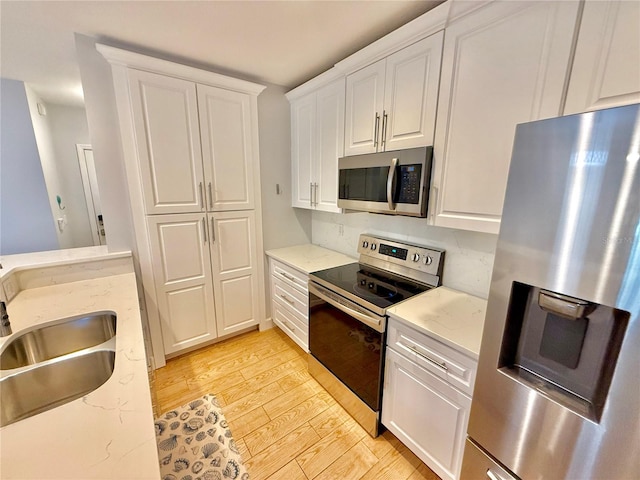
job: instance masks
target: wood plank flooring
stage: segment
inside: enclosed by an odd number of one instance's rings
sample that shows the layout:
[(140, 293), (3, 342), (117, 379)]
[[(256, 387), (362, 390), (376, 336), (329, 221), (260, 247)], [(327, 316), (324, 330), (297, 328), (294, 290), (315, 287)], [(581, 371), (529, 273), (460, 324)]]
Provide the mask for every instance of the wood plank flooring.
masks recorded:
[(371, 438), (307, 372), (307, 354), (277, 328), (263, 332), (250, 332), (168, 361), (167, 366), (156, 371), (155, 391), (159, 410), (163, 412), (179, 406), (207, 393), (215, 394), (222, 406), (252, 480), (440, 480), (437, 476), (392, 434), (387, 431), (375, 439)]

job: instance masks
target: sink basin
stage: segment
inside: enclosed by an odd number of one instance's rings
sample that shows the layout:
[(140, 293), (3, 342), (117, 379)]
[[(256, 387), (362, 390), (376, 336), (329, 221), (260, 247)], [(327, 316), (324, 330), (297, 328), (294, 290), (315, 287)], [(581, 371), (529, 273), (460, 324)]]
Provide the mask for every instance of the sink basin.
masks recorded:
[(8, 370), (31, 365), (74, 352), (101, 344), (113, 337), (116, 332), (116, 315), (110, 312), (100, 312), (71, 318), (35, 329), (20, 335), (10, 340), (0, 354), (0, 370)]
[[(95, 349), (87, 352), (81, 352), (53, 360), (41, 365), (34, 365), (14, 373), (5, 372), (6, 376), (0, 379), (0, 427), (13, 423), (36, 414), (46, 411), (77, 399), (96, 389), (107, 381), (113, 373), (115, 362), (115, 350)], [(115, 338), (111, 345), (115, 346)]]

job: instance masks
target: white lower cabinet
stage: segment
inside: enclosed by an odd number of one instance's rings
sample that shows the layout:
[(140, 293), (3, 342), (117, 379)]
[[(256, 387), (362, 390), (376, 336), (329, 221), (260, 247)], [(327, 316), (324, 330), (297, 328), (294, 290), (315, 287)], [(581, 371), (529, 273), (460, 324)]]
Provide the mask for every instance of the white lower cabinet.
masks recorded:
[(305, 351), (309, 352), (308, 343), (308, 275), (270, 257), (270, 284), (272, 311), (272, 318), (275, 324)]
[(214, 340), (218, 337), (258, 324), (258, 289), (257, 248), (255, 242), (255, 220), (253, 211), (184, 214), (147, 216), (151, 248), (156, 292), (165, 354), (172, 354)]
[[(390, 319), (386, 352), (381, 422), (443, 480), (459, 479), (471, 403), (471, 397), (454, 386), (460, 385), (453, 381), (449, 366), (460, 366), (459, 353)], [(466, 364), (474, 378), (475, 362), (467, 358)], [(412, 339), (405, 347), (399, 347), (407, 337)], [(421, 336), (425, 338), (425, 346), (416, 340)], [(434, 342), (438, 344), (437, 352), (433, 348)]]

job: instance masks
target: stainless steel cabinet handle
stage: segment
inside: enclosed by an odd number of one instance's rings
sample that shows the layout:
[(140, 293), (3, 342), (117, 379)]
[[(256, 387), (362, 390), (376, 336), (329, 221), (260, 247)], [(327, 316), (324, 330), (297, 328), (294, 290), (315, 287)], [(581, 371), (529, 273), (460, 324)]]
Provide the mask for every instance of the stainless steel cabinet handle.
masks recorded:
[(203, 229), (203, 240), (206, 244), (207, 240), (207, 228), (206, 219), (204, 218), (202, 219)]
[(289, 280), (295, 283), (295, 278), (283, 272), (279, 272), (280, 274)]
[(288, 329), (292, 332), (295, 332), (295, 328), (290, 326), (288, 322), (285, 321), (283, 322), (287, 329)]
[(290, 298), (283, 294), (278, 295), (288, 303), (292, 305), (295, 305), (295, 301), (291, 300)]
[(380, 117), (376, 112), (375, 123), (374, 143), (374, 148), (375, 146), (377, 151), (378, 143), (378, 139), (379, 127)]
[(214, 218), (211, 218), (211, 240), (213, 244), (215, 241), (215, 223)]
[(444, 362), (439, 362), (431, 358), (417, 350), (414, 346), (410, 345), (406, 345), (409, 349), (422, 358), (439, 367), (446, 371), (449, 370)]
[(317, 206), (318, 204), (318, 183), (314, 183), (314, 205)]
[(212, 188), (212, 184), (210, 181), (208, 184), (209, 208), (213, 208), (213, 199)]
[(199, 184), (200, 206), (202, 208), (206, 207), (205, 206), (204, 195), (203, 188), (203, 184), (201, 181)]
[(313, 182), (310, 182), (310, 206), (313, 206)]
[(394, 158), (391, 160), (391, 164), (387, 180), (387, 199), (388, 205), (390, 210), (395, 210), (396, 205), (393, 197), (394, 191), (395, 178), (396, 170), (398, 163), (398, 158)]
[(382, 147), (382, 151), (386, 151), (386, 136), (387, 124), (388, 116), (384, 110), (383, 111), (382, 134), (381, 139)]

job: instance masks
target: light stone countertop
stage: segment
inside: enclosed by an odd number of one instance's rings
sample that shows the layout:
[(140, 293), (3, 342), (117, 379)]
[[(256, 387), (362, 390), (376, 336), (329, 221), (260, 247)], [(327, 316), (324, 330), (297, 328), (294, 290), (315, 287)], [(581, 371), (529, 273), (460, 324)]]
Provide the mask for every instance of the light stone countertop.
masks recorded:
[(97, 267), (95, 263), (87, 272), (87, 278), (74, 282), (54, 284), (21, 290), (7, 306), (14, 333), (0, 344), (27, 329), (48, 321), (96, 311), (113, 311), (117, 314), (115, 367), (112, 375), (106, 383), (83, 397), (66, 404), (0, 428), (0, 470), (2, 479), (159, 479), (160, 477), (142, 327), (133, 267), (129, 258), (128, 273), (91, 278)]
[(131, 252), (127, 251), (122, 252), (110, 253), (105, 245), (88, 247), (37, 252), (22, 254), (6, 255), (0, 256), (0, 263), (3, 267), (0, 270), (0, 279), (16, 271), (36, 267), (49, 267), (63, 265), (67, 265), (89, 261), (94, 262), (98, 260), (110, 258), (123, 258), (131, 256)]
[(411, 298), (387, 310), (389, 316), (439, 341), (476, 360), (478, 360), (485, 317), (487, 301), (446, 287), (441, 286)]
[(308, 274), (317, 271), (351, 263), (357, 262), (358, 260), (347, 255), (312, 244), (301, 245), (270, 250), (265, 252), (268, 256), (284, 263), (291, 267)]

